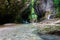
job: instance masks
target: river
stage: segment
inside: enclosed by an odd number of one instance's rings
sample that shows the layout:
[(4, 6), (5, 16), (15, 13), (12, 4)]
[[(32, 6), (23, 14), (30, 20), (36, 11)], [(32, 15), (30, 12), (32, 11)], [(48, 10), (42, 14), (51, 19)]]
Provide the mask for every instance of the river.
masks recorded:
[(18, 25), (8, 26), (5, 25), (5, 27), (3, 26), (1, 26), (0, 31), (0, 40), (60, 40), (60, 36), (51, 35), (41, 34), (37, 35), (36, 33), (37, 27), (35, 27), (31, 24), (16, 24)]

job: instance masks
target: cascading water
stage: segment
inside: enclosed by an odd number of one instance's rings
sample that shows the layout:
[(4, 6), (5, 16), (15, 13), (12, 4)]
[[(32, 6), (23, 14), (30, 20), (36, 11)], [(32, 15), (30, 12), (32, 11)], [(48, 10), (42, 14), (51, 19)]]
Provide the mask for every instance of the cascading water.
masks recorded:
[(36, 10), (38, 17), (39, 15), (39, 18), (43, 17), (43, 14), (45, 14), (45, 18), (48, 19), (52, 19), (50, 18), (54, 17), (55, 13), (55, 10), (53, 6), (53, 0), (39, 0), (36, 6), (35, 7), (35, 12)]
[(46, 9), (45, 8), (46, 12), (47, 19), (50, 19), (50, 13), (51, 15), (50, 11), (51, 13), (53, 9), (52, 8), (52, 4), (53, 4), (52, 0), (47, 0)]
[(36, 19), (40, 20), (40, 17), (41, 19), (44, 15), (46, 19), (50, 19), (55, 18), (53, 17), (57, 14), (54, 12), (56, 12), (54, 8), (53, 0), (38, 0), (40, 1), (35, 0), (35, 4), (36, 3), (34, 7), (35, 7), (35, 13), (37, 14), (38, 18)]
[(53, 0), (47, 0), (46, 11), (47, 13), (48, 11), (48, 13), (47, 19), (51, 19), (56, 15), (55, 11), (56, 12), (53, 6)]
[(50, 19), (51, 14), (50, 16), (49, 14), (47, 19)]
[(52, 12), (52, 14), (48, 15), (48, 19), (52, 19), (56, 16), (56, 12), (55, 8)]

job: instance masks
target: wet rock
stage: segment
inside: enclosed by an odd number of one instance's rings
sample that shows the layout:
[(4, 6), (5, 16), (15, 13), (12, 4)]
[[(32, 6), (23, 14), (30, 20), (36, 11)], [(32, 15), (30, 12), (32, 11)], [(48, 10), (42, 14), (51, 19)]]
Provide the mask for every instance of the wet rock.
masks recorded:
[(54, 30), (56, 31), (51, 31), (46, 34), (56, 35), (59, 35), (60, 37), (60, 31)]

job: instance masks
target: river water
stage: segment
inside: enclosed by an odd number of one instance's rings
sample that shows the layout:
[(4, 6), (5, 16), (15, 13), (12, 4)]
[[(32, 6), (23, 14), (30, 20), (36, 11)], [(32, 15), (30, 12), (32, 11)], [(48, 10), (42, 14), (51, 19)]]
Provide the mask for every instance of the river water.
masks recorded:
[[(39, 28), (33, 26), (32, 24), (20, 24), (22, 25), (18, 24), (20, 25), (10, 26), (6, 26), (2, 28), (0, 28), (0, 40), (60, 40), (60, 36), (51, 35), (41, 34), (37, 35), (36, 31), (37, 32), (36, 30)], [(2, 27), (2, 26), (1, 25), (1, 27)]]

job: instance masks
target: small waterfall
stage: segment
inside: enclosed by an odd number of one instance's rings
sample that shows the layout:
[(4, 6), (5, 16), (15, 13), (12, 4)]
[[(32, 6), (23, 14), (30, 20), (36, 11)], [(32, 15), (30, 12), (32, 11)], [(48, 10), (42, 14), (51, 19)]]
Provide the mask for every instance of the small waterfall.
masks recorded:
[(50, 19), (54, 18), (54, 17), (56, 14), (56, 10), (54, 8), (53, 0), (39, 0), (39, 4), (38, 2), (36, 6), (35, 5), (35, 10), (37, 14), (39, 17), (39, 18), (42, 17), (42, 13), (44, 13), (46, 19)]
[(50, 16), (52, 15), (48, 15), (48, 19), (50, 19)]
[(48, 15), (48, 19), (53, 19), (56, 15), (56, 11), (55, 10), (52, 12), (53, 13)]
[[(37, 13), (38, 13), (40, 14), (37, 14), (41, 16), (43, 12), (47, 12), (45, 13), (46, 19), (50, 19), (55, 15), (55, 11), (53, 5), (53, 0), (40, 0), (40, 2), (37, 8), (36, 7)], [(38, 10), (37, 11), (37, 9), (38, 9)], [(46, 15), (46, 13), (47, 13), (47, 14)]]
[(52, 14), (48, 15), (48, 19), (52, 19), (56, 16), (56, 12), (55, 8), (52, 12)]
[(53, 5), (53, 0), (47, 0), (46, 9), (45, 8), (46, 12), (48, 12), (46, 16), (47, 16), (47, 19), (51, 19), (54, 18), (55, 14), (56, 16), (56, 12), (53, 6), (54, 4)]

